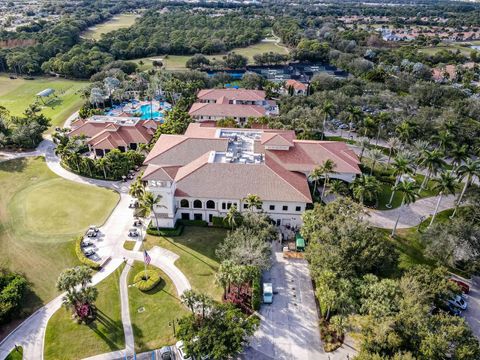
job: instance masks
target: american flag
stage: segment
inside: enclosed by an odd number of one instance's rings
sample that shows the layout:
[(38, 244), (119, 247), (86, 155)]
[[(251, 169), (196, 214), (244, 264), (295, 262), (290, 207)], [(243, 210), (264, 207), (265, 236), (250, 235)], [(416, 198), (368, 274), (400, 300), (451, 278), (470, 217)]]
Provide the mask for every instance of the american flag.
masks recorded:
[(146, 265), (150, 264), (151, 260), (151, 258), (147, 252), (148, 251), (144, 250), (144, 260), (145, 264), (148, 264)]

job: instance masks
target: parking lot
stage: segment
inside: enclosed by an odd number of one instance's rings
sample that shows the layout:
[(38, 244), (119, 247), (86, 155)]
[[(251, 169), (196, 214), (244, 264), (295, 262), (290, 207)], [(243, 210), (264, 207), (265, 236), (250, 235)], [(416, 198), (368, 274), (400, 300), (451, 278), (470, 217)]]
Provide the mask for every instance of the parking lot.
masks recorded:
[(243, 359), (300, 359), (304, 360), (339, 359), (347, 359), (347, 353), (354, 353), (353, 349), (342, 349), (337, 352), (328, 354), (323, 351), (319, 333), (318, 318), (313, 290), (306, 260), (292, 259), (288, 260), (284, 259), (279, 245), (277, 242), (274, 257), (273, 267), (264, 276), (264, 281), (273, 283), (274, 296), (272, 305), (263, 304), (260, 311), (261, 319), (261, 324), (250, 344), (242, 356)]

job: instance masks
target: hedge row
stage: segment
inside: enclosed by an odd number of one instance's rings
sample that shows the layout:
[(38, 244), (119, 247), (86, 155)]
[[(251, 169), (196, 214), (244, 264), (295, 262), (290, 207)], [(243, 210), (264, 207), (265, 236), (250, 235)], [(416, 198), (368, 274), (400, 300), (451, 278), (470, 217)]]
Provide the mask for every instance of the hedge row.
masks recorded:
[(160, 228), (158, 229), (154, 227), (149, 227), (147, 230), (147, 234), (157, 236), (173, 237), (182, 235), (184, 229), (184, 225), (177, 222), (175, 228)]
[(157, 271), (153, 270), (143, 270), (141, 271), (135, 275), (134, 279), (134, 283), (137, 288), (142, 291), (148, 291), (153, 289), (160, 281), (161, 280), (160, 275)]
[(259, 276), (255, 278), (252, 282), (252, 299), (251, 301), (253, 310), (257, 311), (261, 308), (260, 307), (262, 301), (261, 280), (261, 273)]
[(81, 247), (81, 243), (83, 239), (82, 237), (78, 237), (75, 241), (75, 250), (77, 257), (81, 263), (95, 270), (99, 270), (101, 266), (100, 265), (100, 264), (86, 257), (83, 252)]
[(182, 220), (180, 219), (176, 222), (186, 226), (190, 226), (207, 227), (208, 225), (208, 223), (206, 221), (202, 220)]

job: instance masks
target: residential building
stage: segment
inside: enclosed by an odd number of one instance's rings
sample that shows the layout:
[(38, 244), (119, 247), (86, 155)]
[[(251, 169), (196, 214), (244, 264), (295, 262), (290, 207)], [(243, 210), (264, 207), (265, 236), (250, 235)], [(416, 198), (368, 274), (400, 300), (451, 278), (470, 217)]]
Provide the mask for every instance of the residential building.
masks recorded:
[(86, 120), (80, 119), (72, 123), (72, 129), (67, 136), (85, 136), (87, 145), (92, 153), (96, 156), (102, 156), (115, 148), (123, 152), (130, 149), (135, 150), (142, 144), (148, 144), (151, 140), (157, 128), (157, 122), (153, 120), (139, 120), (138, 118), (103, 116), (95, 116)]
[(351, 183), (360, 172), (358, 157), (342, 142), (297, 140), (294, 131), (265, 129), (237, 129), (212, 127), (202, 123), (192, 123), (184, 135), (162, 135), (145, 160), (146, 169), (143, 176), (147, 190), (162, 197), (154, 211), (160, 227), (173, 227), (177, 219), (203, 220), (212, 223), (214, 217), (225, 217), (230, 207), (234, 205), (241, 211), (246, 211), (246, 205), (243, 199), (249, 194), (256, 194), (263, 200), (262, 210), (272, 218), (277, 225), (299, 226), (302, 222), (301, 215), (312, 200), (308, 180), (308, 176), (312, 170), (328, 159), (333, 160), (336, 166), (331, 178), (337, 178)]
[(227, 118), (232, 118), (241, 125), (245, 124), (248, 118), (256, 118), (264, 116), (269, 116), (278, 115), (278, 107), (274, 101), (266, 99), (265, 91), (259, 90), (252, 90), (232, 88), (224, 89), (206, 89), (199, 91), (197, 98), (197, 102), (194, 103), (189, 111), (190, 116), (197, 121), (202, 122), (206, 121), (213, 122)]
[(307, 95), (308, 87), (309, 86), (299, 81), (291, 79), (287, 80), (286, 80), (282, 90), (283, 94), (300, 95)]

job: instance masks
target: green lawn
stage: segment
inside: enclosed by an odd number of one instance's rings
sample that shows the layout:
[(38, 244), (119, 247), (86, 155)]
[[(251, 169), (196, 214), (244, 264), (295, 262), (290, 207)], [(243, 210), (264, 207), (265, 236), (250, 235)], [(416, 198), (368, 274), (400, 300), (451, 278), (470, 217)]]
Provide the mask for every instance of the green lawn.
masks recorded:
[(48, 323), (45, 338), (45, 359), (78, 359), (125, 348), (123, 326), (121, 320), (121, 307), (120, 300), (119, 279), (124, 266), (123, 264), (112, 274), (99, 284), (97, 286), (99, 294), (96, 302), (97, 310), (97, 319), (88, 325), (78, 323), (71, 318), (71, 311), (63, 307), (52, 316)]
[(102, 34), (106, 33), (123, 28), (129, 27), (133, 25), (138, 17), (138, 15), (132, 14), (120, 14), (101, 24), (99, 24), (88, 29), (81, 36), (85, 38), (99, 40)]
[[(169, 326), (169, 323), (178, 319), (188, 313), (187, 309), (183, 306), (177, 297), (177, 293), (175, 287), (169, 278), (162, 271), (150, 265), (148, 269), (154, 269), (160, 272), (161, 277), (161, 281), (155, 288), (148, 292), (142, 292), (133, 286), (129, 288), (129, 297), (130, 313), (135, 340), (135, 347), (137, 352), (141, 352), (159, 348), (165, 345), (170, 345), (175, 343), (175, 338), (173, 334), (173, 328)], [(129, 284), (133, 284), (133, 279), (136, 274), (144, 269), (144, 264), (141, 262), (135, 262), (133, 267), (129, 273)]]
[(226, 235), (226, 230), (222, 229), (203, 227), (193, 227), (187, 226), (181, 236), (169, 238), (148, 235), (144, 246), (148, 249), (156, 245), (169, 250), (175, 253), (181, 257), (174, 263), (186, 276), (189, 280), (193, 289), (206, 293), (217, 300), (221, 300), (222, 293), (222, 289), (215, 284), (215, 274), (218, 269), (219, 264), (215, 254), (215, 250), (220, 242), (222, 242)]
[(8, 109), (12, 115), (21, 115), (28, 106), (28, 105), (37, 101), (36, 94), (45, 89), (50, 88), (54, 89), (57, 97), (43, 104), (40, 100), (39, 104), (44, 114), (52, 120), (52, 129), (56, 126), (62, 126), (64, 122), (70, 115), (81, 107), (83, 101), (78, 91), (86, 86), (88, 82), (49, 77), (39, 77), (32, 80), (27, 80), (19, 78), (13, 80), (4, 75), (0, 75), (0, 104)]
[(18, 348), (11, 351), (9, 355), (4, 359), (6, 360), (22, 360), (23, 358), (23, 349), (20, 345)]
[[(187, 55), (168, 55), (168, 57), (162, 56), (156, 56), (138, 59), (134, 60), (138, 65), (141, 61), (140, 70), (147, 70), (153, 67), (152, 60), (157, 60), (162, 61), (166, 70), (175, 71), (186, 70), (186, 63), (191, 56)], [(253, 57), (255, 54), (259, 54), (267, 52), (271, 52), (284, 54), (288, 54), (288, 49), (280, 45), (276, 45), (270, 38), (267, 42), (264, 40), (257, 44), (242, 48), (235, 48), (230, 51), (245, 56), (249, 59), (249, 63), (253, 65)], [(219, 54), (215, 55), (209, 55), (207, 56), (210, 60), (221, 59), (224, 54)]]
[(43, 158), (31, 158), (0, 162), (0, 235), (1, 265), (15, 271), (24, 273), (32, 285), (33, 292), (28, 297), (26, 312), (30, 312), (56, 295), (55, 284), (57, 277), (63, 269), (79, 264), (74, 251), (73, 237), (80, 234), (92, 223), (100, 225), (105, 221), (120, 198), (115, 192), (101, 188), (74, 183), (60, 178), (48, 169)]
[(452, 51), (454, 52), (458, 50), (464, 55), (468, 57), (473, 50), (474, 52), (474, 50), (468, 47), (459, 45), (458, 43), (454, 43), (450, 44), (441, 44), (437, 45), (434, 47), (428, 47), (420, 48), (419, 51), (426, 54), (431, 55), (433, 55), (437, 53), (442, 50), (447, 50)]

